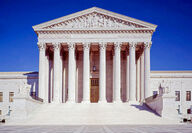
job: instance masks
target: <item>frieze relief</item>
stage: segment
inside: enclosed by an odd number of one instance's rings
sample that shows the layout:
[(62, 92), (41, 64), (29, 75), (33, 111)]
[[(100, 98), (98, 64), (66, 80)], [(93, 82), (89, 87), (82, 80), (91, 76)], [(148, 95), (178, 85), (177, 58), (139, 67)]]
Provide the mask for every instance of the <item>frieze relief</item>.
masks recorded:
[(109, 16), (94, 12), (95, 13), (92, 13), (85, 15), (70, 19), (71, 20), (67, 20), (60, 23), (54, 24), (50, 26), (45, 27), (44, 29), (60, 29), (80, 28), (118, 28), (116, 29), (121, 28), (133, 29), (136, 28), (146, 28), (146, 27), (130, 22), (126, 21), (116, 18)]
[(94, 39), (92, 38), (99, 39), (103, 38), (106, 39), (143, 39), (143, 41), (150, 41), (151, 39), (151, 35), (147, 34), (70, 34), (72, 35), (57, 33), (53, 34), (45, 33), (41, 33), (40, 35), (39, 33), (38, 39)]

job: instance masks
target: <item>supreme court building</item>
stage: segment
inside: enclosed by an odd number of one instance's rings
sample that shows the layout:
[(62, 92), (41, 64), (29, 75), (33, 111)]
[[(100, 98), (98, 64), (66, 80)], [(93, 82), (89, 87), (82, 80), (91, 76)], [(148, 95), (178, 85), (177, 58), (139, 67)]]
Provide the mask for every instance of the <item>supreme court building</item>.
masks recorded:
[[(166, 119), (161, 119), (159, 116), (163, 118), (175, 118), (178, 123), (178, 117), (187, 118), (190, 109), (192, 113), (192, 100), (191, 96), (192, 88), (192, 71), (150, 71), (150, 50), (152, 43), (152, 36), (157, 26), (153, 24), (108, 11), (97, 7), (93, 7), (76, 13), (33, 26), (34, 31), (37, 35), (38, 40), (37, 44), (39, 49), (39, 72), (0, 72), (0, 119), (7, 117), (13, 119), (24, 119), (23, 124), (64, 124), (139, 124), (154, 124), (171, 122)], [(32, 114), (33, 117), (28, 117)]]
[(38, 96), (46, 102), (54, 103), (71, 102), (118, 102), (141, 101), (152, 95), (152, 91), (150, 89), (150, 51), (152, 35), (157, 26), (155, 25), (125, 16), (98, 8), (95, 7), (85, 10), (47, 22), (32, 27), (38, 36), (39, 58), (39, 87)]

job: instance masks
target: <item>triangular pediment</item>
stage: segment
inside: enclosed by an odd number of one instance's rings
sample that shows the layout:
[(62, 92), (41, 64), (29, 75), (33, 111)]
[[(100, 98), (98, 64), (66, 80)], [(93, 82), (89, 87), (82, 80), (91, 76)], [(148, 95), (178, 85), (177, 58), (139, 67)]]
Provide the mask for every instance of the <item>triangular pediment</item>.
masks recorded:
[(74, 30), (79, 29), (83, 30), (92, 29), (100, 29), (105, 30), (105, 29), (109, 30), (118, 29), (130, 30), (139, 29), (144, 29), (155, 30), (156, 26), (157, 25), (155, 25), (145, 22), (132, 18), (122, 15), (118, 14), (102, 9), (95, 7), (89, 9), (66, 16), (53, 20), (34, 26), (33, 27), (35, 31), (40, 30)]

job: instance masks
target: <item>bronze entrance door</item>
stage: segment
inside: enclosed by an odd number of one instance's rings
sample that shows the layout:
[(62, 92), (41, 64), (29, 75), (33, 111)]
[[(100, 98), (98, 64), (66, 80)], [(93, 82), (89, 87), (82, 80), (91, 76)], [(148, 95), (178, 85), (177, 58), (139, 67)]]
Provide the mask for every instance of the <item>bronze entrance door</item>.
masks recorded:
[(90, 84), (91, 82), (90, 93), (90, 100), (93, 104), (94, 103), (98, 102), (99, 98), (99, 79), (97, 78), (93, 78), (89, 79), (91, 80)]

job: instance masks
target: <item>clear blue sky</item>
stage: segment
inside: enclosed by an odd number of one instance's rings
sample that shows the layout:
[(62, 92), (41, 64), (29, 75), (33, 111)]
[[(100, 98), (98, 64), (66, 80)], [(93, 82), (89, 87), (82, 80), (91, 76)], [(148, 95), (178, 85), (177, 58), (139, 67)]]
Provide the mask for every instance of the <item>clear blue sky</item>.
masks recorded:
[(131, 17), (135, 18), (158, 25), (157, 29), (153, 36), (153, 43), (151, 49), (151, 70), (192, 70), (192, 0), (30, 0), (0, 0), (0, 71), (38, 71), (38, 56), (37, 37), (31, 26), (44, 22), (95, 6)]

